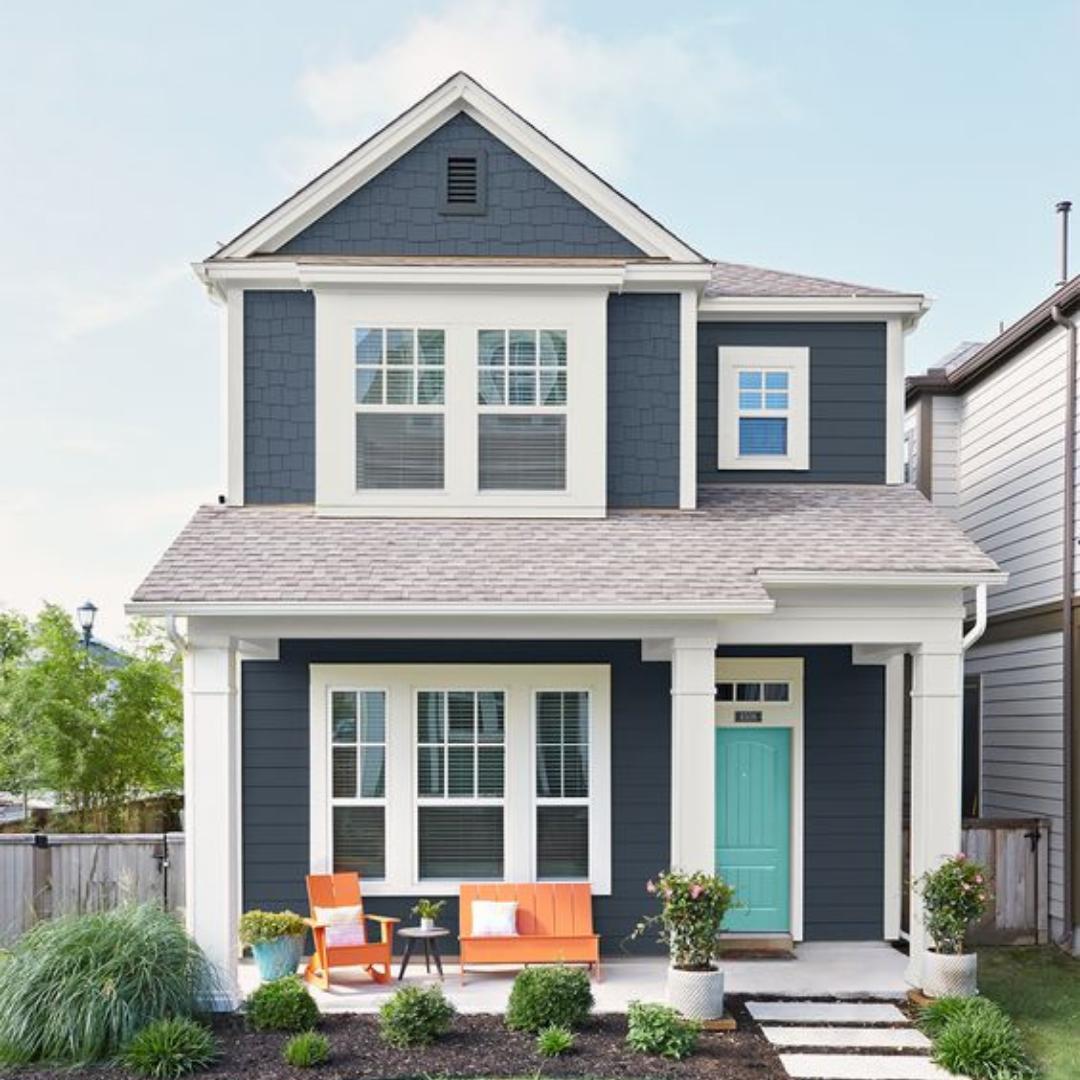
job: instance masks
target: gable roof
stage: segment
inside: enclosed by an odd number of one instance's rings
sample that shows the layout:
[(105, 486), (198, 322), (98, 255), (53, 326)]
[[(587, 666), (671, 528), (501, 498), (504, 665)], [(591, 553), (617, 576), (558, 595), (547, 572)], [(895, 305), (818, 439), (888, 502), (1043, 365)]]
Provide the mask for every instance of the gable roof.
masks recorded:
[(986, 580), (1001, 577), (997, 567), (954, 522), (910, 487), (877, 485), (722, 485), (704, 488), (698, 511), (615, 510), (598, 519), (455, 519), (330, 517), (307, 507), (201, 507), (136, 592), (129, 611), (197, 613), (211, 608), (235, 613), (292, 608), (345, 611), (521, 610), (534, 615), (553, 610), (633, 612), (639, 610), (694, 611), (769, 610), (773, 604), (765, 585), (770, 572), (873, 577), (920, 575)]
[(272, 253), (415, 146), (457, 114), (464, 113), (500, 140), (649, 256), (684, 262), (704, 262), (705, 258), (465, 73), (460, 71), (208, 257), (208, 261)]
[(722, 297), (811, 297), (850, 298), (861, 297), (915, 297), (917, 294), (855, 284), (836, 280), (779, 271), (739, 263), (714, 262), (711, 278), (704, 290), (705, 298)]
[(976, 383), (1039, 337), (1056, 326), (1051, 313), (1055, 307), (1065, 314), (1080, 313), (1080, 275), (1076, 275), (988, 343), (964, 343), (944, 358), (943, 364), (930, 369), (923, 375), (909, 376), (906, 381), (906, 402), (910, 404), (926, 391), (948, 394), (955, 394)]

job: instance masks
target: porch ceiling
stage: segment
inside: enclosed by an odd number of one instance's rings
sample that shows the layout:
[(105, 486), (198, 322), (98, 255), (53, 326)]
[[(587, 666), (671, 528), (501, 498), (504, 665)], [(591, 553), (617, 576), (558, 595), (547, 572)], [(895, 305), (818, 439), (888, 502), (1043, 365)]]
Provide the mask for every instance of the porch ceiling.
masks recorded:
[(213, 604), (376, 604), (390, 611), (429, 604), (433, 610), (467, 604), (497, 612), (511, 608), (607, 610), (766, 611), (772, 605), (761, 576), (771, 572), (894, 574), (991, 575), (999, 569), (955, 525), (911, 488), (895, 486), (794, 485), (779, 486), (731, 485), (703, 489), (697, 511), (616, 510), (599, 519), (442, 519), (334, 517), (305, 506), (201, 507), (135, 593), (132, 610), (194, 609)]

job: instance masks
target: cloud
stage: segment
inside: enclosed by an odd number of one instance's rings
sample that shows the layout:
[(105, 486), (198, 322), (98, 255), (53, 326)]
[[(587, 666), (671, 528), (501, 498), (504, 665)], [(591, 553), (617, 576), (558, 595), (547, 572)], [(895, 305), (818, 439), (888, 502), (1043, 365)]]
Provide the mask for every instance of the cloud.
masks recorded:
[(178, 261), (164, 264), (135, 278), (111, 285), (98, 285), (91, 290), (83, 291), (68, 287), (60, 290), (61, 294), (53, 306), (58, 316), (54, 331), (58, 342), (68, 343), (83, 336), (126, 323), (152, 311), (161, 303), (172, 288), (190, 276), (190, 268)]
[(282, 160), (290, 163), (296, 179), (303, 179), (406, 108), (456, 70), (464, 70), (589, 164), (615, 175), (625, 171), (643, 131), (672, 128), (697, 133), (769, 114), (782, 115), (790, 109), (772, 73), (755, 67), (737, 55), (726, 39), (727, 26), (719, 20), (690, 30), (661, 28), (625, 33), (611, 27), (593, 33), (560, 21), (541, 0), (467, 0), (412, 19), (399, 35), (365, 56), (353, 57), (308, 70), (300, 79), (299, 94), (323, 130), (318, 137), (292, 140), (282, 146)]

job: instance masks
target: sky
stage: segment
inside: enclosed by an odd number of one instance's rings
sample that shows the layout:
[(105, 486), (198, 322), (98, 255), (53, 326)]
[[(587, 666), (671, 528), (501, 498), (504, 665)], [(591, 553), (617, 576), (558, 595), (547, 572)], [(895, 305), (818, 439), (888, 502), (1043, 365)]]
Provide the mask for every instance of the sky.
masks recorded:
[(926, 293), (935, 304), (908, 343), (908, 371), (922, 371), (962, 340), (986, 340), (1045, 296), (1057, 276), (1055, 201), (1079, 197), (1080, 0), (858, 0), (678, 0), (393, 3), (52, 0), (0, 6), (0, 205), (4, 207), (0, 296), (0, 604), (34, 613), (46, 599), (72, 610), (88, 596), (101, 608), (98, 628), (107, 639), (122, 635), (124, 601), (195, 508), (223, 489), (218, 315), (189, 268), (455, 70), (465, 69), (698, 249), (716, 258)]

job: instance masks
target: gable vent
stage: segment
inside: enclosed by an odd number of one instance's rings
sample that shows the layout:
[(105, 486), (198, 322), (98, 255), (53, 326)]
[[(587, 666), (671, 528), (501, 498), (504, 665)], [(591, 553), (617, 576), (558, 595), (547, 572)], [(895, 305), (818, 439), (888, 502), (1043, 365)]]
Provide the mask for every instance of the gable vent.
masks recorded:
[(447, 213), (483, 213), (485, 200), (485, 162), (483, 153), (466, 154), (449, 153), (445, 155), (442, 182), (442, 212)]

